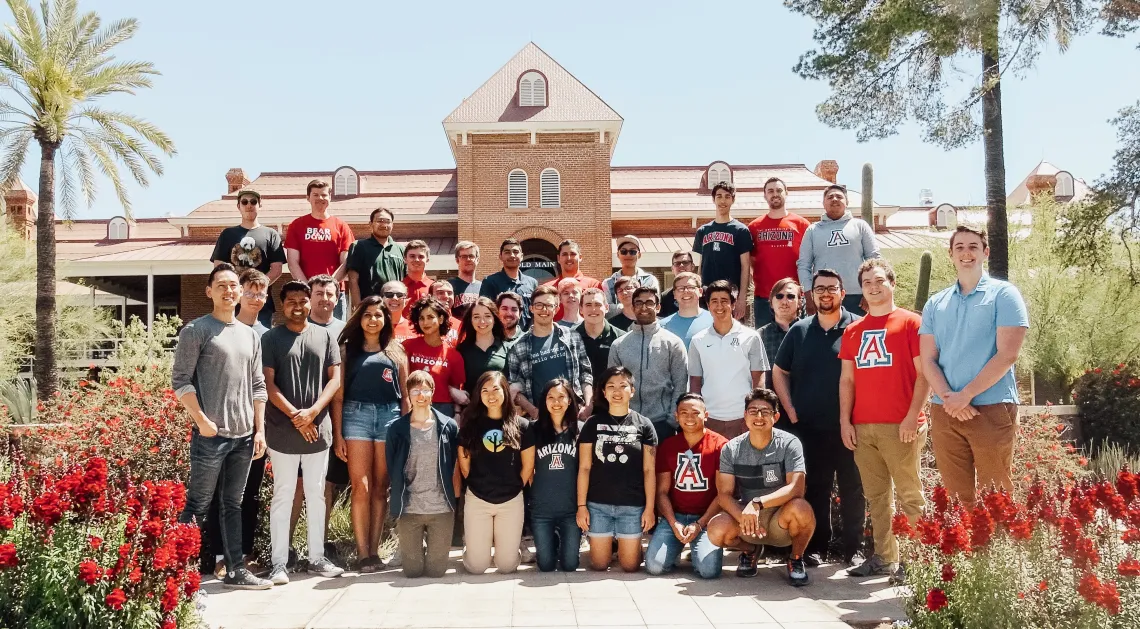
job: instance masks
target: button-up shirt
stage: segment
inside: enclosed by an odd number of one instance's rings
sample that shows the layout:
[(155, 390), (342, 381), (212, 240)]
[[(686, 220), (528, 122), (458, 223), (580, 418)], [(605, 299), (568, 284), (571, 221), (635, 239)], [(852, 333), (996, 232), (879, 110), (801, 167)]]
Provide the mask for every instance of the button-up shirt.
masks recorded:
[[(564, 344), (567, 348), (567, 378), (579, 398), (585, 399), (584, 387), (593, 385), (592, 367), (584, 344), (578, 333), (566, 327), (554, 325), (551, 332), (556, 342)], [(533, 369), (530, 340), (534, 332), (528, 331), (509, 349), (507, 364), (508, 379), (511, 384), (520, 384), (522, 395), (534, 404), (538, 405), (532, 385)]]

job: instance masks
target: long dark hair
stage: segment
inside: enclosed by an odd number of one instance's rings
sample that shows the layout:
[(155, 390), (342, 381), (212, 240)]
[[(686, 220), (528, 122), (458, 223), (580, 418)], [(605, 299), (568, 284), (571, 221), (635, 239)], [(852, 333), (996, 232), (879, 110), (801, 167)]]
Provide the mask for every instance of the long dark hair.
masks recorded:
[(497, 314), (497, 308), (494, 301), (484, 296), (480, 296), (467, 309), (462, 318), (460, 333), (461, 340), (457, 349), (464, 349), (475, 344), (477, 334), (474, 328), (472, 320), (474, 308), (478, 306), (486, 307), (491, 314), (493, 322), (492, 335), (496, 341), (503, 341), (505, 334), (503, 326)]
[(625, 378), (630, 383), (631, 387), (635, 386), (633, 374), (629, 369), (623, 366), (618, 365), (609, 368), (604, 372), (595, 391), (595, 401), (593, 409), (595, 415), (604, 415), (609, 414), (609, 403), (605, 396), (605, 387), (612, 378), (620, 376)]
[(557, 439), (558, 433), (556, 432), (552, 416), (547, 407), (547, 396), (554, 389), (560, 387), (565, 390), (570, 400), (562, 422), (564, 430), (573, 441), (577, 442), (578, 428), (578, 415), (580, 408), (579, 399), (566, 378), (556, 378), (548, 382), (535, 402), (539, 412), (535, 427), (537, 439), (537, 445), (541, 446), (552, 443)]
[(471, 401), (463, 412), (460, 431), (458, 436), (459, 444), (469, 452), (474, 452), (480, 445), (483, 434), (479, 434), (476, 425), (479, 419), (486, 417), (488, 411), (481, 398), (481, 390), (490, 381), (495, 381), (503, 390), (504, 398), (502, 409), (502, 429), (505, 445), (516, 450), (520, 449), (522, 428), (521, 421), (511, 397), (508, 381), (501, 371), (486, 371), (479, 377), (471, 393)]
[(379, 295), (372, 295), (363, 299), (353, 312), (339, 336), (338, 343), (345, 347), (346, 357), (346, 363), (350, 364), (363, 352), (364, 334), (361, 322), (364, 313), (370, 306), (378, 306), (384, 317), (384, 322), (379, 335), (379, 344), (385, 355), (396, 363), (403, 358), (403, 349), (395, 340), (391, 314)]

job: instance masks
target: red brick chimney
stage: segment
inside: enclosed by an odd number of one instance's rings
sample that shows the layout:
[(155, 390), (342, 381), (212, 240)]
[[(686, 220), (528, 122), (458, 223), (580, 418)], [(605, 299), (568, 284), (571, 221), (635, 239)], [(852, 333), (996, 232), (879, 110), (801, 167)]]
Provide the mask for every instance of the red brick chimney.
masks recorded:
[(35, 240), (35, 224), (37, 212), (36, 206), (37, 200), (35, 193), (28, 188), (22, 181), (18, 181), (4, 196), (4, 200), (6, 208), (6, 219), (9, 227), (26, 240)]
[(1048, 192), (1051, 197), (1056, 187), (1056, 175), (1031, 175), (1026, 182), (1026, 186), (1030, 194), (1030, 201), (1035, 200), (1040, 194)]
[(822, 160), (815, 167), (814, 172), (817, 176), (830, 182), (831, 183), (837, 183), (837, 176), (839, 168), (837, 161), (833, 160)]
[(242, 188), (250, 183), (242, 168), (231, 168), (226, 174), (227, 184), (227, 194), (231, 194)]

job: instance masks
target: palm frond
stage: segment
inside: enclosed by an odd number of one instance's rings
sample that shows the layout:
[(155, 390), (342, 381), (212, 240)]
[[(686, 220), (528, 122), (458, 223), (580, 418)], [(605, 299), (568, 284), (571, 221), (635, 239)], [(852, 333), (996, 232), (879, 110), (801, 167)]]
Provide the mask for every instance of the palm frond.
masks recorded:
[(152, 64), (148, 62), (125, 62), (105, 65), (83, 76), (78, 86), (84, 93), (88, 100), (115, 93), (127, 93), (134, 94), (136, 89), (153, 87), (150, 77), (159, 74)]
[(93, 38), (97, 35), (101, 22), (100, 18), (93, 12), (89, 12), (78, 18), (72, 28), (69, 38), (61, 52), (61, 61), (76, 74), (81, 74), (81, 72), (76, 72), (76, 68), (87, 64), (89, 60), (87, 51)]
[(0, 100), (0, 121), (9, 122), (18, 117), (26, 118), (30, 121), (35, 121), (28, 113), (4, 100)]
[(6, 70), (12, 74), (22, 78), (29, 74), (31, 65), (30, 61), (17, 42), (6, 34), (0, 33), (0, 69)]
[(55, 207), (58, 215), (66, 220), (70, 220), (76, 215), (77, 195), (76, 184), (70, 162), (70, 154), (64, 150), (59, 150), (56, 155), (56, 184), (59, 191), (58, 202)]
[(110, 180), (127, 217), (131, 217), (131, 206), (128, 193), (124, 186), (116, 164), (110, 153), (107, 146), (100, 137), (100, 132), (93, 129), (77, 130), (76, 137), (81, 139), (84, 145), (91, 153), (102, 174)]
[[(109, 126), (121, 126), (125, 127), (162, 151), (168, 156), (173, 156), (177, 152), (173, 143), (169, 136), (152, 123), (144, 119), (121, 112), (106, 110), (96, 107), (85, 107), (75, 114), (77, 118), (86, 118), (105, 128)], [(157, 163), (149, 166), (157, 173), (161, 175), (161, 164)]]
[(7, 0), (15, 22), (15, 29), (9, 29), (15, 43), (28, 58), (32, 65), (37, 65), (44, 60), (44, 55), (46, 51), (45, 36), (40, 23), (36, 19), (36, 14), (27, 0)]
[(78, 3), (74, 0), (56, 0), (52, 9), (49, 9), (47, 0), (41, 0), (41, 12), (47, 44), (48, 57), (53, 60), (60, 61), (66, 59), (66, 50), (77, 37), (78, 19), (77, 21)]
[(0, 147), (3, 151), (3, 157), (0, 161), (0, 190), (10, 190), (18, 180), (20, 171), (24, 164), (29, 147), (33, 139), (33, 131), (27, 127), (19, 127), (5, 137)]
[(84, 145), (70, 136), (66, 144), (73, 160), (72, 165), (76, 172), (80, 188), (88, 209), (93, 205), (97, 191), (97, 184), (92, 167), (91, 159)]
[(137, 32), (138, 22), (135, 18), (127, 18), (110, 23), (90, 40), (84, 53), (87, 57), (93, 60), (104, 60), (104, 55), (117, 45), (130, 39)]

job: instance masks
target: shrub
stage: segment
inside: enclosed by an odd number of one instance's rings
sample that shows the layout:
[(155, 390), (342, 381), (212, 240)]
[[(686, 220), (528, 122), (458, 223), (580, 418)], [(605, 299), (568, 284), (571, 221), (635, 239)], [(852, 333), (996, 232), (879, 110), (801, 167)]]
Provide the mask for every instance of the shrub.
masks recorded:
[(1096, 368), (1087, 372), (1078, 380), (1074, 396), (1081, 416), (1082, 440), (1085, 445), (1100, 446), (1107, 443), (1115, 443), (1131, 451), (1140, 451), (1140, 379), (1136, 365), (1121, 363), (1110, 369)]

